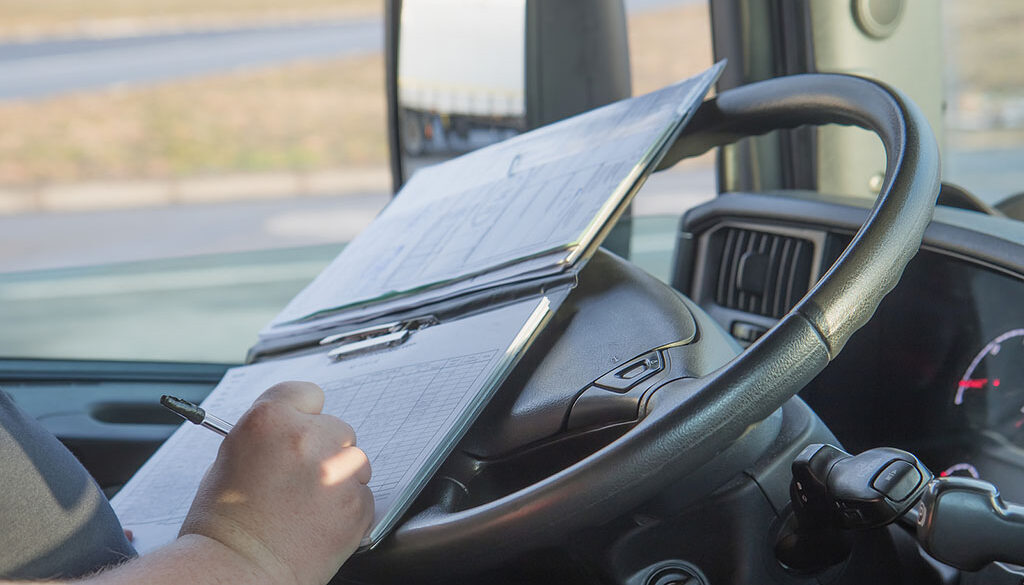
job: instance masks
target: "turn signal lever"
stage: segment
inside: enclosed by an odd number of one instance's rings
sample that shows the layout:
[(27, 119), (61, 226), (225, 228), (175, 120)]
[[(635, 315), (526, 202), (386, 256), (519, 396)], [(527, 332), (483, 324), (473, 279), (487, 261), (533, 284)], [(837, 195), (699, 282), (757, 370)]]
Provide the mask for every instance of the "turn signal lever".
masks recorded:
[(936, 559), (963, 570), (976, 571), (995, 561), (1024, 563), (1024, 507), (1004, 503), (994, 486), (984, 481), (962, 478), (936, 478), (913, 454), (893, 448), (876, 448), (854, 456), (830, 445), (814, 444), (804, 449), (793, 462), (790, 491), (795, 520), (776, 542), (776, 555), (784, 565), (799, 572), (816, 572), (843, 561), (850, 553), (849, 531), (885, 526), (899, 520), (916, 528), (916, 535), (923, 548)]
[(1024, 563), (1024, 507), (1004, 502), (995, 486), (987, 482), (971, 478), (950, 477), (936, 479), (929, 483), (918, 505), (914, 508), (918, 540), (932, 556), (952, 566), (969, 571), (978, 571), (990, 563), (1000, 561), (1019, 565)]

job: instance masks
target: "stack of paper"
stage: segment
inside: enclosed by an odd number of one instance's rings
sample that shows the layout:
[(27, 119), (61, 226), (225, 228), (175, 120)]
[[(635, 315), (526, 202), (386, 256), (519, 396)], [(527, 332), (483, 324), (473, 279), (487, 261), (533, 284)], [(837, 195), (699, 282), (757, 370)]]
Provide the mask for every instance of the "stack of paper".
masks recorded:
[(332, 326), (361, 321), (465, 293), (562, 272), (593, 252), (596, 240), (624, 208), (719, 75), (719, 64), (698, 76), (644, 96), (621, 101), (545, 127), (418, 172), (374, 222), (352, 243), (260, 333), (264, 339), (303, 330), (311, 320), (325, 319)]

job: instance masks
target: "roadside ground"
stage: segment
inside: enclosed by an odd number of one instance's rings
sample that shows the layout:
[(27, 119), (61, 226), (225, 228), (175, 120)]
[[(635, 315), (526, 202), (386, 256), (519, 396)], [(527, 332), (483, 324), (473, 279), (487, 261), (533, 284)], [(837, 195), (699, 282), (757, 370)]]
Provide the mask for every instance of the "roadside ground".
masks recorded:
[[(77, 93), (39, 100), (0, 102), (0, 196), (0, 214), (82, 211), (290, 197), (341, 195), (387, 189), (383, 58), (374, 56), (308, 61), (255, 70), (243, 70), (181, 81)], [(699, 3), (643, 11), (629, 17), (634, 93), (644, 93), (703, 70), (711, 63), (707, 8)], [(328, 4), (321, 0), (303, 0), (292, 7), (314, 10)], [(215, 7), (241, 9), (241, 0), (212, 0)], [(101, 0), (97, 10), (115, 12), (121, 2)], [(43, 20), (41, 15), (18, 3), (21, 13)], [(349, 0), (343, 5), (366, 8), (366, 0)], [(201, 3), (188, 0), (178, 7), (195, 7)]]

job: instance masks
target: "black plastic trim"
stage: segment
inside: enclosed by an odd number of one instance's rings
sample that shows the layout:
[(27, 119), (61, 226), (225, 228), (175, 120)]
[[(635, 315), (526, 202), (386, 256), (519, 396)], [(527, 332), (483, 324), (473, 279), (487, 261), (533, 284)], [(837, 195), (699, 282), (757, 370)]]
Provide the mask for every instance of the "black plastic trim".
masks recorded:
[(114, 361), (22, 359), (0, 360), (0, 382), (53, 381), (107, 382), (114, 381), (159, 382), (206, 382), (217, 383), (228, 369), (236, 364), (222, 364)]
[[(860, 227), (868, 213), (867, 209), (850, 205), (842, 200), (835, 202), (807, 199), (784, 195), (729, 193), (691, 210), (683, 217), (681, 231), (697, 236), (719, 224), (731, 220), (739, 220), (754, 224), (780, 225), (852, 234)], [(922, 248), (953, 257), (1024, 280), (1024, 224), (1015, 220), (961, 209), (936, 207), (932, 221), (924, 232)]]

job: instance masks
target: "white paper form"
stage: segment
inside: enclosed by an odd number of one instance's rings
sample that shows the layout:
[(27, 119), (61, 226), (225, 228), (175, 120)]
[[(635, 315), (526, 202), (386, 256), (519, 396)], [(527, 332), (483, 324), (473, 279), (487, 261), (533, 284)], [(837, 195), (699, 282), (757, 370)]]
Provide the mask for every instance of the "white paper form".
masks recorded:
[[(231, 369), (201, 406), (225, 420), (237, 420), (266, 387), (285, 380), (307, 380), (321, 385), (326, 393), (324, 411), (346, 420), (356, 431), (358, 444), (370, 458), (373, 474), (370, 484), (376, 507), (374, 522), (363, 545), (375, 544), (390, 530), (478, 414), (563, 296), (529, 299), (417, 331), (401, 346), (335, 363), (323, 354), (291, 358)], [(208, 430), (186, 423), (169, 439), (111, 501), (124, 527), (133, 531), (135, 548), (142, 554), (174, 540), (203, 475), (216, 456), (221, 438)], [(271, 469), (253, 473), (274, 473)]]
[(271, 338), (277, 327), (315, 314), (370, 302), (388, 302), (397, 309), (403, 303), (394, 297), (446, 285), (444, 296), (488, 286), (488, 271), (543, 256), (545, 266), (559, 272), (577, 256), (577, 247), (586, 247), (627, 195), (655, 163), (656, 154), (698, 104), (720, 72), (719, 64), (700, 75), (644, 96), (618, 102), (539, 129), (418, 172), (374, 222), (274, 319), (260, 335)]

